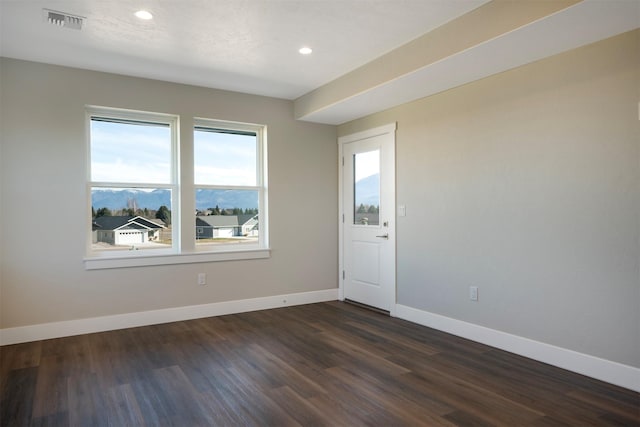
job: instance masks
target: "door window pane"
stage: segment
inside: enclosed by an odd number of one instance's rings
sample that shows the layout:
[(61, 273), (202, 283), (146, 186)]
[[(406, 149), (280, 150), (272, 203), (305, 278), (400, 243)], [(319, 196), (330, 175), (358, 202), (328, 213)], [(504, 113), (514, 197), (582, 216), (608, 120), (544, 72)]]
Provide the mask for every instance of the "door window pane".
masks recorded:
[(380, 150), (376, 150), (368, 152), (358, 153), (354, 155), (354, 224), (367, 225), (379, 225), (380, 193)]

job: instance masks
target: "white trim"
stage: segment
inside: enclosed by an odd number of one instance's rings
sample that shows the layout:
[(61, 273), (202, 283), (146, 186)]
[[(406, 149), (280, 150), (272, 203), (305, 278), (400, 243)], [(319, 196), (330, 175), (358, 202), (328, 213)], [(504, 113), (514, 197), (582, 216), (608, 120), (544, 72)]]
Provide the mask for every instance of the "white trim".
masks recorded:
[[(220, 120), (198, 117), (194, 117), (193, 121), (192, 136), (197, 128), (195, 127), (248, 132), (255, 133), (256, 139), (256, 181), (255, 185), (229, 185), (205, 184), (192, 182), (193, 186), (193, 190), (204, 189), (214, 189), (237, 190), (256, 191), (258, 194), (258, 212), (260, 228), (258, 236), (258, 242), (261, 249), (266, 249), (269, 245), (269, 227), (268, 204), (268, 174), (267, 143), (267, 125)], [(193, 245), (198, 246), (193, 238), (193, 243), (190, 242), (189, 249), (192, 249)], [(195, 141), (194, 139), (192, 149), (195, 149)]]
[(209, 317), (299, 305), (337, 300), (337, 288), (324, 290), (247, 299), (173, 308), (82, 319), (48, 323), (3, 329), (0, 329), (0, 345), (5, 345), (106, 331)]
[[(87, 213), (86, 226), (87, 233), (86, 242), (86, 252), (90, 257), (93, 252), (92, 247), (92, 217), (91, 213), (92, 203), (92, 188), (104, 187), (124, 189), (129, 188), (149, 188), (168, 189), (171, 193), (171, 217), (173, 224), (180, 224), (181, 210), (178, 191), (179, 187), (180, 164), (179, 151), (179, 136), (180, 116), (173, 114), (160, 113), (90, 105), (85, 105), (85, 111), (87, 159), (86, 170)], [(121, 120), (156, 123), (168, 126), (170, 130), (170, 175), (169, 182), (155, 183), (129, 183), (122, 181), (93, 181), (91, 174), (92, 165), (91, 152), (91, 121), (95, 118), (106, 118), (116, 120)], [(172, 227), (172, 242), (171, 249), (175, 253), (180, 251), (180, 227)]]
[(338, 138), (338, 147), (339, 151), (338, 162), (338, 179), (339, 183), (338, 187), (339, 191), (338, 210), (339, 237), (338, 258), (339, 265), (338, 266), (338, 298), (340, 301), (344, 301), (344, 253), (343, 247), (344, 233), (344, 224), (345, 218), (343, 202), (343, 187), (344, 147), (344, 143), (342, 142), (342, 138)]
[(604, 359), (507, 333), (459, 320), (398, 304), (395, 311), (396, 317), (494, 347), (532, 359), (629, 389), (640, 392), (640, 368), (633, 367)]
[(270, 249), (264, 249), (226, 250), (217, 252), (185, 253), (177, 254), (173, 253), (165, 254), (157, 253), (162, 249), (157, 249), (142, 251), (125, 251), (134, 253), (132, 255), (110, 256), (108, 251), (103, 257), (84, 258), (85, 270), (91, 270), (146, 266), (180, 264), (241, 260), (262, 259), (270, 257)]
[(338, 144), (342, 145), (348, 143), (389, 133), (394, 133), (397, 127), (396, 122), (389, 124), (370, 129), (339, 137), (338, 140)]

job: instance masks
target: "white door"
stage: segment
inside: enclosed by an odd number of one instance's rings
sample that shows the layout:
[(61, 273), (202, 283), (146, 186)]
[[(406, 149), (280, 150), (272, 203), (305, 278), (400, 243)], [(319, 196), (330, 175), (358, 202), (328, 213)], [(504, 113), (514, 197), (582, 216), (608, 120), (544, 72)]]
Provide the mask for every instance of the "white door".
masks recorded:
[(395, 124), (339, 138), (341, 157), (341, 209), (342, 213), (340, 238), (341, 250), (341, 298), (353, 301), (391, 312), (395, 305), (396, 290), (395, 277)]

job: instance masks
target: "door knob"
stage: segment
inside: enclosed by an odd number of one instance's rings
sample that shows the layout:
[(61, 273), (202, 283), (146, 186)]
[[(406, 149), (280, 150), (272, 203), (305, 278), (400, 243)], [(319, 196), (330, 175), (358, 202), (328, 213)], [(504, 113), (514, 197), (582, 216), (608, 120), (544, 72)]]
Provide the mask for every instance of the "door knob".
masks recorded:
[(387, 239), (389, 238), (389, 234), (387, 233), (383, 235), (379, 235), (375, 237)]

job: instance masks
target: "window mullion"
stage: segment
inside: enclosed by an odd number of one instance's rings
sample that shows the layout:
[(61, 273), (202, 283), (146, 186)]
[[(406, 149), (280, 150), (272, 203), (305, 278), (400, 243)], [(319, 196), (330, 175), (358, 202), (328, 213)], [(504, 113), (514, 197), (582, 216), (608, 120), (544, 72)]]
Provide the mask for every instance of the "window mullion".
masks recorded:
[(195, 208), (194, 173), (193, 122), (191, 118), (183, 117), (179, 131), (179, 138), (177, 147), (179, 147), (179, 161), (178, 165), (179, 169), (180, 203), (181, 212), (180, 229), (180, 251), (183, 253), (191, 253), (195, 252), (195, 237), (196, 233), (194, 216)]
[(222, 190), (244, 190), (259, 191), (263, 190), (261, 186), (244, 186), (222, 185), (206, 185), (198, 184), (193, 186), (195, 189), (199, 189)]
[(170, 183), (164, 184), (140, 183), (116, 182), (90, 182), (91, 187), (108, 188), (130, 188), (153, 189), (174, 189), (175, 185)]

